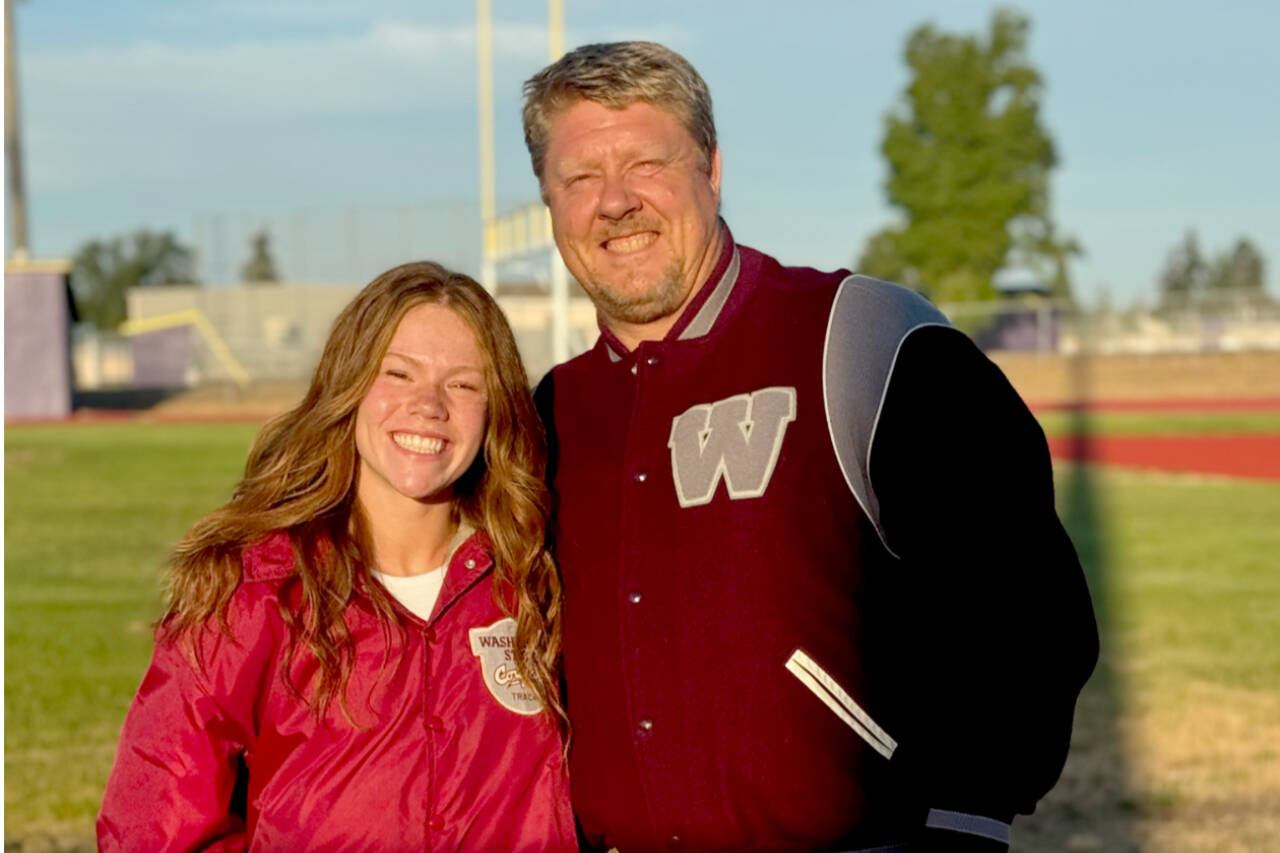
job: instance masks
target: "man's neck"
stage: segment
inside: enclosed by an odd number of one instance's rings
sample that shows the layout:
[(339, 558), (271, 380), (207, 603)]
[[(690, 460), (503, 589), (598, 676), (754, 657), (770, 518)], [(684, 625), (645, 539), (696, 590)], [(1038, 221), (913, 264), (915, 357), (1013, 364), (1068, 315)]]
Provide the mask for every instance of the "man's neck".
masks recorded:
[(713, 240), (705, 251), (697, 272), (696, 282), (679, 306), (670, 313), (647, 323), (630, 323), (616, 320), (600, 315), (601, 321), (628, 351), (633, 351), (641, 342), (663, 340), (684, 314), (690, 304), (695, 301), (702, 289), (708, 286), (711, 276), (717, 267), (727, 241), (725, 227), (722, 222)]

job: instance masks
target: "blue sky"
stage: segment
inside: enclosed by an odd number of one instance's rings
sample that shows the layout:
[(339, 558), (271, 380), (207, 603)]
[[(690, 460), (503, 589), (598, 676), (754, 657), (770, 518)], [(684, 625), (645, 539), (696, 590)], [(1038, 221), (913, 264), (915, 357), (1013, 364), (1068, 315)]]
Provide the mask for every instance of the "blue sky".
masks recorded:
[[(15, 8), (32, 242), (37, 256), (66, 256), (85, 239), (122, 234), (142, 225), (174, 229), (189, 242), (211, 214), (339, 210), (353, 206), (439, 204), (473, 217), (478, 190), (474, 9), (470, 0), (353, 3), (346, 0), (207, 0), (203, 2), (27, 0)], [(1117, 303), (1151, 296), (1167, 250), (1193, 227), (1206, 251), (1219, 252), (1248, 235), (1267, 258), (1269, 290), (1280, 294), (1280, 104), (1274, 92), (1280, 76), (1280, 4), (1226, 0), (1215, 3), (1080, 0), (1017, 4), (1031, 19), (1030, 57), (1047, 81), (1044, 118), (1062, 158), (1051, 184), (1053, 212), (1062, 230), (1077, 237), (1087, 252), (1072, 268), (1078, 294), (1090, 301), (1106, 290)], [(687, 55), (711, 85), (725, 166), (723, 211), (737, 239), (792, 263), (828, 268), (851, 265), (867, 237), (893, 219), (883, 193), (884, 167), (878, 152), (885, 114), (908, 82), (900, 51), (908, 31), (926, 20), (956, 32), (985, 30), (993, 3), (739, 0), (735, 2), (565, 0), (566, 44), (633, 38), (660, 40)], [(504, 210), (537, 197), (519, 127), (520, 83), (547, 61), (545, 3), (494, 0), (498, 204)], [(456, 222), (415, 226), (440, 258), (463, 267), (475, 264), (473, 231)]]

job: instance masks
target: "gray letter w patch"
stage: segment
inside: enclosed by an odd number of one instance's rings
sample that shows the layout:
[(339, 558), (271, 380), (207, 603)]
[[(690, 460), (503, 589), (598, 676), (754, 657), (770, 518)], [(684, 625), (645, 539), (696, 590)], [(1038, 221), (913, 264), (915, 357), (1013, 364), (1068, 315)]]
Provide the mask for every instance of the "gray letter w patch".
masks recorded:
[(756, 498), (765, 492), (779, 456), (786, 427), (796, 416), (796, 392), (794, 387), (769, 387), (747, 394), (738, 395), (710, 404), (695, 405), (674, 419), (668, 445), (671, 451), (673, 476), (680, 505), (684, 507), (703, 505), (711, 501), (722, 475), (731, 499)]

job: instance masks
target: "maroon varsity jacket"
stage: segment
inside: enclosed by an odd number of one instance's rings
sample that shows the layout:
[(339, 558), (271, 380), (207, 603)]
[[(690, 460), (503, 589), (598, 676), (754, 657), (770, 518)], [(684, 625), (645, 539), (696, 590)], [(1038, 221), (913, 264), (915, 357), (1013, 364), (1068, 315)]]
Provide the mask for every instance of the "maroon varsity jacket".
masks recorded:
[(551, 481), (558, 503), (555, 546), (565, 581), (565, 678), (573, 733), (569, 772), (575, 808), (589, 842), (622, 850), (847, 850), (930, 841), (1003, 849), (1014, 813), (1029, 812), (1061, 773), (1076, 695), (1097, 658), (1096, 629), (1082, 571), (1054, 511), (1050, 464), (1042, 432), (1002, 374), (927, 302), (903, 288), (863, 277), (788, 267), (729, 238), (717, 268), (666, 338), (627, 351), (606, 329), (594, 349), (552, 371), (537, 390), (552, 445)]

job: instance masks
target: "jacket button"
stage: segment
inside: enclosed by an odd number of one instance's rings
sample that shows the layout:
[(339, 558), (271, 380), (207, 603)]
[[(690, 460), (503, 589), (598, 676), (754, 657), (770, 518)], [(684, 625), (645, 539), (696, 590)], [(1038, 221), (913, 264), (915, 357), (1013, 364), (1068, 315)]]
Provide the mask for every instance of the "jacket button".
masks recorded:
[(632, 604), (637, 604), (641, 602), (642, 597), (641, 592), (635, 591), (628, 594), (628, 601)]
[(433, 731), (440, 732), (444, 730), (444, 724), (442, 718), (436, 715), (431, 715), (427, 721), (427, 727)]
[(647, 472), (643, 471), (635, 472), (634, 478), (636, 482), (643, 483), (647, 480)]
[(444, 826), (444, 820), (441, 816), (437, 815), (431, 818), (428, 824), (429, 829), (437, 832), (443, 830)]
[(652, 720), (646, 718), (639, 721), (639, 729), (643, 732), (647, 733), (652, 731), (653, 727), (653, 723)]
[(661, 356), (657, 354), (651, 354), (646, 359), (646, 364), (651, 367), (656, 367), (660, 365), (662, 360)]
[(433, 625), (426, 629), (425, 636), (428, 642), (435, 643), (438, 639), (436, 630)]
[(683, 846), (683, 841), (679, 835), (672, 835), (668, 840), (668, 847), (672, 849), (677, 849)]
[(472, 558), (469, 558), (465, 560), (464, 564), (467, 569), (474, 569), (476, 565), (476, 561)]

